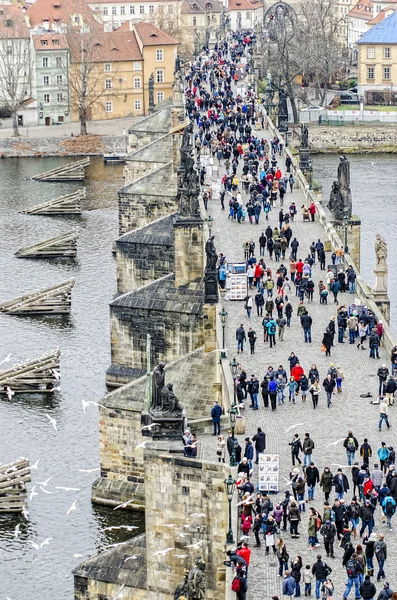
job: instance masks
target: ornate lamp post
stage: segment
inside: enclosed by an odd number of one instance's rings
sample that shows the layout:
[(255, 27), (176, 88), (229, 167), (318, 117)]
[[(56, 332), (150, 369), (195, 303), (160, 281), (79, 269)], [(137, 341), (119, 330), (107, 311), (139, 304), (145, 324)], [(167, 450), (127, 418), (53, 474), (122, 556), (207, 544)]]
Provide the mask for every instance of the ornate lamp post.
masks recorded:
[(309, 165), (308, 169), (309, 173), (309, 190), (311, 191), (313, 188), (312, 184), (313, 182), (312, 173), (313, 175), (313, 169), (312, 160), (313, 159), (309, 158)]
[(230, 471), (228, 478), (224, 480), (224, 485), (228, 500), (229, 506), (229, 526), (226, 538), (226, 545), (232, 545), (235, 543), (233, 537), (233, 533), (231, 521), (231, 503), (233, 498), (235, 486), (235, 481), (232, 476)]
[(233, 446), (232, 451), (230, 458), (230, 466), (233, 467), (237, 466), (237, 463), (235, 455), (235, 437), (234, 437), (236, 422), (238, 411), (237, 407), (234, 405), (228, 410), (229, 416), (229, 420), (232, 433)]
[(349, 252), (348, 243), (348, 228), (349, 218), (349, 214), (347, 210), (346, 211), (345, 209), (343, 218), (344, 228), (344, 250), (345, 254)]
[(220, 358), (223, 359), (227, 357), (225, 349), (225, 332), (226, 318), (228, 314), (224, 307), (221, 308), (223, 309), (219, 312), (220, 318), (221, 316), (222, 332), (222, 349), (221, 353)]
[(238, 364), (235, 357), (234, 357), (232, 362), (230, 364), (233, 380), (234, 393), (233, 406), (235, 406), (237, 404), (236, 399), (236, 388), (235, 381), (237, 376), (238, 370)]

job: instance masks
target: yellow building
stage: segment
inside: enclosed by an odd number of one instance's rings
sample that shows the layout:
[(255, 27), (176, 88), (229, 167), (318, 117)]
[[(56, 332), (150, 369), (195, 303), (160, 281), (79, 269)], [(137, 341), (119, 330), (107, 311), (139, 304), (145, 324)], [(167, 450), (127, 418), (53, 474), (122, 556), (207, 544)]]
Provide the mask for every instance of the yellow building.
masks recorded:
[(385, 19), (373, 27), (360, 38), (357, 43), (358, 49), (358, 80), (359, 94), (364, 95), (365, 92), (372, 91), (380, 91), (387, 95), (397, 90), (397, 11), (391, 14)]
[(126, 23), (115, 32), (80, 33), (68, 36), (71, 59), (69, 82), (72, 120), (81, 122), (81, 115), (85, 112), (87, 120), (95, 120), (147, 115), (149, 108), (148, 80), (152, 73), (154, 78), (154, 103), (157, 104), (172, 94), (177, 41), (149, 23), (139, 23), (132, 25)]

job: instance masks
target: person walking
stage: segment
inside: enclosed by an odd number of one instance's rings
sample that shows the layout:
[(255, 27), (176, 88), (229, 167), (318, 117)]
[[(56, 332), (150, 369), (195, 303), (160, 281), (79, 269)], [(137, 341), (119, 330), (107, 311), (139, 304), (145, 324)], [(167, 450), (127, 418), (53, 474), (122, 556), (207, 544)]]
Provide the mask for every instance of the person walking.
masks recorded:
[(255, 330), (254, 330), (250, 327), (247, 334), (248, 339), (250, 347), (250, 355), (255, 354), (255, 345), (257, 338)]
[(387, 469), (386, 462), (389, 456), (389, 451), (387, 447), (385, 442), (381, 442), (381, 446), (378, 448), (377, 452), (380, 462), (380, 467), (383, 472), (386, 473)]
[(255, 464), (258, 464), (259, 456), (259, 454), (263, 452), (266, 448), (266, 434), (262, 431), (261, 427), (257, 427), (257, 433), (253, 436), (252, 440), (255, 444)]
[(295, 500), (291, 500), (289, 507), (288, 518), (290, 525), (290, 533), (292, 538), (296, 538), (299, 537), (298, 529), (299, 523), (301, 519), (300, 512), (297, 502)]
[(333, 486), (335, 490), (335, 495), (336, 499), (342, 500), (349, 489), (349, 483), (346, 475), (343, 473), (341, 468), (339, 468), (336, 474), (333, 479)]
[(257, 316), (260, 317), (258, 316), (262, 317), (263, 315), (264, 298), (262, 293), (260, 292), (262, 291), (258, 291), (255, 295), (255, 303), (257, 310)]
[(333, 481), (333, 475), (329, 468), (330, 467), (325, 467), (320, 479), (320, 486), (323, 490), (325, 497), (325, 501), (328, 501), (332, 489)]
[(291, 447), (292, 465), (295, 466), (295, 460), (297, 461), (299, 465), (303, 464), (299, 457), (299, 452), (303, 450), (301, 442), (299, 436), (299, 434), (294, 434), (294, 436), (292, 440), (289, 444)]
[(278, 577), (283, 575), (283, 570), (286, 572), (288, 569), (288, 563), (289, 557), (286, 545), (282, 538), (278, 538), (276, 546), (276, 553), (279, 565)]
[(393, 591), (391, 590), (389, 582), (385, 582), (384, 585), (377, 598), (377, 600), (397, 600), (397, 593), (393, 593)]
[(387, 522), (387, 526), (388, 526), (390, 531), (392, 531), (391, 520), (396, 511), (396, 502), (389, 492), (388, 492), (381, 502), (382, 510)]
[(213, 401), (213, 407), (211, 410), (211, 415), (213, 426), (213, 436), (220, 435), (220, 422), (223, 411), (222, 407), (219, 405), (217, 401)]
[(312, 343), (311, 342), (311, 333), (312, 321), (312, 317), (306, 312), (305, 314), (301, 316), (301, 325), (303, 329), (304, 333), (304, 342)]
[(246, 335), (243, 324), (242, 324), (237, 328), (236, 332), (237, 348), (237, 352), (239, 353), (244, 351), (244, 343), (246, 339)]
[(302, 447), (303, 452), (304, 456), (304, 462), (303, 460), (304, 467), (308, 467), (311, 463), (312, 459), (312, 450), (313, 452), (315, 446), (313, 441), (310, 437), (310, 433), (305, 433), (305, 435)]
[(321, 389), (320, 390), (319, 382), (316, 380), (309, 388), (309, 390), (308, 390), (312, 397), (313, 409), (317, 409), (316, 408), (318, 404), (318, 400)]
[(323, 387), (326, 393), (327, 403), (328, 408), (330, 408), (333, 391), (336, 385), (336, 381), (332, 378), (330, 374), (329, 373), (325, 379), (324, 379), (323, 383)]
[(348, 466), (352, 465), (355, 459), (355, 453), (358, 449), (358, 442), (351, 431), (349, 429), (347, 436), (344, 441), (343, 445), (346, 451), (347, 460), (348, 462)]
[(327, 557), (331, 556), (331, 558), (335, 558), (334, 551), (334, 543), (337, 532), (334, 524), (329, 520), (327, 520), (320, 530), (320, 533), (323, 537), (324, 541), (324, 545), (326, 552)]
[(322, 559), (321, 555), (319, 553), (317, 556), (317, 561), (313, 564), (312, 569), (312, 573), (315, 577), (316, 583), (315, 595), (317, 600), (321, 599), (320, 598), (320, 589), (332, 571), (332, 568), (327, 565)]
[(322, 344), (324, 348), (326, 357), (327, 356), (331, 356), (331, 348), (333, 344), (333, 336), (327, 327), (323, 335), (322, 342)]
[(384, 579), (386, 578), (384, 570), (384, 565), (387, 558), (387, 546), (384, 540), (384, 534), (380, 533), (378, 540), (375, 544), (374, 551), (378, 564), (378, 568), (377, 581), (379, 582), (381, 578)]
[(291, 576), (291, 573), (288, 569), (285, 573), (285, 577), (283, 581), (282, 587), (283, 595), (288, 598), (293, 596), (296, 588), (296, 583), (295, 579)]
[(347, 600), (352, 587), (355, 586), (355, 597), (357, 600), (361, 598), (360, 591), (360, 578), (359, 576), (362, 571), (362, 567), (357, 559), (357, 555), (355, 552), (346, 564), (347, 583), (343, 598), (343, 600)]
[(270, 348), (271, 348), (276, 345), (276, 340), (275, 342), (277, 328), (277, 324), (275, 320), (272, 318), (267, 322), (266, 327), (270, 344)]
[(371, 582), (370, 577), (369, 575), (366, 575), (363, 582), (360, 585), (360, 590), (361, 596), (363, 600), (374, 600), (374, 597), (376, 593), (376, 588), (373, 582)]
[(278, 329), (278, 339), (279, 341), (283, 341), (284, 340), (284, 336), (285, 328), (287, 324), (287, 320), (286, 317), (282, 316), (276, 319), (278, 320), (276, 321)]
[(308, 498), (307, 502), (314, 501), (314, 493), (316, 484), (319, 483), (320, 479), (319, 472), (317, 468), (314, 464), (312, 461), (306, 469), (306, 478), (308, 493)]
[(382, 430), (382, 424), (384, 420), (385, 422), (388, 430), (389, 430), (391, 426), (388, 419), (388, 409), (389, 411), (388, 405), (385, 400), (384, 398), (380, 403), (379, 408), (379, 422), (378, 427), (380, 433)]
[(218, 436), (217, 445), (217, 454), (218, 462), (221, 463), (221, 462), (225, 463), (225, 451), (226, 443), (223, 435)]

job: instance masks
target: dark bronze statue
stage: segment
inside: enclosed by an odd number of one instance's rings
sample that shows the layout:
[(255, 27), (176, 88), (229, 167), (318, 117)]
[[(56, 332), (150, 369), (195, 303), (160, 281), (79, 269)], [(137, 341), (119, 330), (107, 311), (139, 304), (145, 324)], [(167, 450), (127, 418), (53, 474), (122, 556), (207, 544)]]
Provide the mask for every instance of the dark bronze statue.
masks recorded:
[(213, 241), (215, 236), (212, 236), (207, 240), (205, 248), (207, 260), (206, 265), (206, 270), (215, 270), (216, 268), (218, 256), (214, 245), (214, 241)]
[(173, 391), (173, 385), (174, 384), (170, 383), (163, 387), (160, 393), (161, 399), (161, 411), (163, 416), (169, 415), (181, 416), (184, 408), (179, 402)]
[(195, 565), (189, 572), (187, 584), (187, 596), (188, 600), (204, 600), (206, 597), (206, 591), (205, 570), (206, 564), (202, 557), (198, 556), (195, 560)]
[(338, 167), (338, 180), (333, 182), (330, 198), (327, 206), (330, 210), (337, 221), (342, 222), (346, 215), (349, 219), (352, 214), (352, 197), (350, 187), (350, 165), (346, 156), (342, 154)]
[(309, 148), (309, 142), (308, 140), (309, 136), (309, 132), (307, 127), (305, 124), (301, 124), (301, 148)]
[(165, 384), (165, 374), (164, 370), (165, 366), (165, 363), (161, 363), (157, 365), (153, 372), (152, 379), (152, 397), (151, 410), (161, 408), (161, 391)]

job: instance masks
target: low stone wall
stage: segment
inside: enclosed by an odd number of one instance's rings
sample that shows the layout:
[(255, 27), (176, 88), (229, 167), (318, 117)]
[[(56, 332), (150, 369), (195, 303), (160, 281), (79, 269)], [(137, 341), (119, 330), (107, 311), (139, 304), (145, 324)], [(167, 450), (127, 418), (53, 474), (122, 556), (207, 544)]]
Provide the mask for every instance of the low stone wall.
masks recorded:
[(25, 137), (0, 139), (0, 158), (25, 157), (77, 156), (101, 156), (107, 152), (113, 152), (115, 147), (121, 151), (125, 146), (125, 141), (123, 136), (114, 136), (89, 135), (85, 136), (65, 136), (57, 138), (29, 138)]
[(397, 153), (397, 125), (373, 126), (317, 126), (310, 123), (310, 145), (311, 151), (321, 153), (342, 151), (346, 153)]

